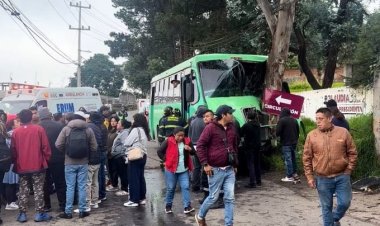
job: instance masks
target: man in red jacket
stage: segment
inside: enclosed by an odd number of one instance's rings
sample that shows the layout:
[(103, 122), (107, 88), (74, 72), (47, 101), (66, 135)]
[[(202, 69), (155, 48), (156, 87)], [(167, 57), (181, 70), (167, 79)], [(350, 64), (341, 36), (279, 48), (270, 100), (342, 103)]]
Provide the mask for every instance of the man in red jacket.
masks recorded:
[(33, 115), (32, 111), (26, 109), (21, 111), (18, 115), (20, 119), (21, 125), (19, 128), (15, 129), (12, 135), (11, 144), (12, 155), (14, 164), (15, 170), (20, 176), (19, 186), (19, 204), (20, 212), (17, 218), (17, 221), (22, 222), (26, 222), (27, 220), (26, 212), (27, 208), (29, 192), (28, 183), (29, 178), (33, 184), (35, 204), (36, 206), (36, 212), (34, 220), (37, 222), (48, 221), (52, 218), (48, 214), (44, 212), (44, 194), (43, 189), (45, 178), (45, 174), (51, 154), (49, 143), (45, 130), (40, 126), (31, 123)]
[(230, 162), (228, 157), (230, 152), (235, 153), (237, 152), (237, 135), (236, 130), (233, 124), (233, 115), (234, 109), (227, 105), (220, 105), (215, 113), (216, 120), (208, 124), (203, 131), (197, 143), (197, 154), (206, 174), (208, 175), (209, 189), (209, 196), (205, 199), (200, 208), (199, 213), (195, 215), (195, 219), (198, 225), (199, 226), (206, 226), (205, 218), (208, 211), (211, 207), (218, 199), (220, 191), (223, 187), (224, 191), (225, 217), (224, 216), (225, 225), (233, 225), (234, 199), (234, 192), (235, 176), (234, 167), (236, 167), (235, 162)]

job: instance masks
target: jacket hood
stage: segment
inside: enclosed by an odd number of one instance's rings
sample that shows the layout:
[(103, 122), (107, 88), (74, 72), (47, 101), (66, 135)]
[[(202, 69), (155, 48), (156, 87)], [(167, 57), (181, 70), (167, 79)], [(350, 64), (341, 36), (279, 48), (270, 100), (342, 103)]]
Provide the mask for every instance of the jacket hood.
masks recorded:
[(68, 127), (73, 128), (86, 128), (87, 126), (87, 122), (83, 120), (79, 119), (73, 119), (75, 120), (71, 120), (67, 125)]

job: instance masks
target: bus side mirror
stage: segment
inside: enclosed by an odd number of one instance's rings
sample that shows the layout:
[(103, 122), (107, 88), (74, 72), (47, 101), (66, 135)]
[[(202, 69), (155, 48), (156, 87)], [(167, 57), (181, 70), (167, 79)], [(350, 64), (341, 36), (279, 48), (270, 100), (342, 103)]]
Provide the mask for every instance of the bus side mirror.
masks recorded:
[(185, 81), (185, 98), (186, 102), (188, 102), (189, 103), (194, 101), (194, 85), (191, 79), (189, 78), (188, 77)]

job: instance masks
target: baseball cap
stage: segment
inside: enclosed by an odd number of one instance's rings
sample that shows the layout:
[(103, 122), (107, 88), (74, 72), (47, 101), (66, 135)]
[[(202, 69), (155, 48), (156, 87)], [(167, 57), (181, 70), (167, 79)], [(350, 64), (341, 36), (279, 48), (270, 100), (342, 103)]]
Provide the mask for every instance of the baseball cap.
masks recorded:
[(232, 113), (236, 110), (231, 107), (227, 105), (222, 105), (218, 107), (215, 113), (216, 115), (221, 116), (223, 114), (228, 114), (226, 113), (234, 114)]
[(329, 100), (324, 102), (324, 103), (326, 106), (327, 107), (337, 107), (337, 102), (335, 100), (331, 99)]
[(76, 115), (83, 117), (84, 119), (88, 119), (89, 118), (89, 114), (85, 114), (85, 113), (81, 111), (77, 111), (73, 114)]

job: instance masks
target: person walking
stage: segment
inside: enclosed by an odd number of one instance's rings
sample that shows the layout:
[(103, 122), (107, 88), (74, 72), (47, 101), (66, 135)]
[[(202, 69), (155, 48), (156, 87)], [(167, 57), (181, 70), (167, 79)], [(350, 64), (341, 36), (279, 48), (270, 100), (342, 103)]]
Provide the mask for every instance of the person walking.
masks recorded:
[(168, 139), (164, 141), (158, 150), (157, 153), (161, 160), (165, 162), (166, 195), (165, 202), (166, 202), (165, 211), (166, 214), (172, 213), (172, 208), (175, 191), (177, 182), (179, 182), (181, 188), (183, 205), (185, 215), (195, 210), (191, 205), (190, 189), (189, 172), (193, 169), (192, 162), (190, 155), (194, 155), (195, 151), (189, 137), (185, 137), (185, 129), (182, 127), (176, 127), (173, 131), (173, 135), (168, 137)]
[(198, 213), (195, 216), (195, 220), (198, 226), (206, 226), (206, 216), (209, 209), (217, 200), (221, 189), (224, 188), (224, 197), (225, 211), (224, 221), (226, 226), (233, 225), (234, 205), (234, 193), (235, 177), (236, 159), (230, 158), (230, 156), (235, 157), (238, 149), (236, 129), (233, 124), (233, 115), (234, 109), (227, 105), (220, 105), (215, 112), (216, 120), (207, 125), (201, 135), (197, 143), (197, 154), (205, 172), (208, 176), (209, 188), (209, 196), (205, 199), (200, 208)]
[[(340, 225), (340, 219), (344, 216), (350, 205), (352, 197), (352, 193), (350, 176), (356, 165), (357, 161), (357, 153), (355, 144), (348, 130), (342, 127), (334, 126), (332, 122), (332, 112), (327, 108), (321, 108), (316, 111), (316, 118), (317, 128), (311, 131), (307, 136), (304, 147), (303, 159), (304, 171), (310, 188), (317, 189), (320, 201), (324, 226), (336, 226)], [(337, 207), (333, 209), (333, 195), (335, 192), (337, 199)]]
[(44, 212), (44, 194), (43, 190), (45, 179), (45, 174), (51, 155), (51, 151), (48, 138), (45, 131), (41, 126), (31, 123), (33, 115), (32, 111), (25, 109), (18, 114), (21, 124), (21, 126), (13, 131), (11, 142), (11, 148), (15, 171), (19, 174), (20, 178), (19, 185), (19, 207), (20, 211), (16, 221), (23, 222), (27, 222), (27, 217), (26, 213), (29, 193), (28, 183), (28, 179), (31, 180), (34, 192), (35, 207), (36, 213), (34, 218), (35, 222), (48, 221), (53, 217)]
[(137, 147), (141, 149), (144, 153), (142, 158), (128, 162), (129, 201), (123, 204), (124, 206), (131, 207), (135, 207), (141, 205), (145, 205), (146, 201), (146, 183), (144, 173), (144, 168), (146, 163), (147, 157), (147, 141), (150, 140), (148, 123), (143, 113), (138, 113), (133, 116), (133, 121), (130, 132), (124, 143), (127, 148), (126, 153), (128, 158), (128, 153), (132, 148)]
[(286, 182), (292, 182), (299, 179), (297, 172), (296, 155), (296, 151), (299, 135), (299, 128), (297, 120), (291, 117), (291, 111), (287, 108), (282, 108), (280, 115), (280, 118), (277, 124), (276, 129), (276, 133), (277, 137), (280, 137), (280, 141), (282, 146), (282, 151), (285, 164), (286, 168), (286, 176), (280, 180)]
[(65, 153), (65, 178), (67, 187), (66, 194), (66, 202), (65, 211), (59, 215), (60, 218), (71, 219), (72, 215), (74, 198), (74, 194), (76, 186), (78, 187), (79, 218), (83, 218), (89, 216), (89, 212), (86, 212), (86, 188), (88, 173), (89, 151), (93, 152), (97, 152), (97, 142), (93, 131), (87, 126), (86, 120), (90, 116), (81, 111), (77, 111), (71, 116), (71, 120), (61, 131), (54, 145), (61, 151)]
[(256, 111), (248, 113), (247, 117), (248, 121), (242, 126), (241, 130), (241, 134), (244, 138), (244, 142), (243, 146), (246, 154), (247, 154), (247, 164), (249, 172), (249, 184), (246, 185), (247, 188), (254, 188), (257, 186), (261, 186), (261, 152), (260, 154), (261, 142), (260, 123)]
[(55, 142), (59, 134), (64, 126), (60, 123), (52, 120), (52, 115), (48, 108), (44, 107), (38, 110), (38, 115), (40, 119), (39, 123), (45, 130), (48, 137), (49, 143), (52, 153), (51, 157), (48, 163), (48, 168), (46, 172), (45, 182), (44, 187), (44, 200), (45, 204), (44, 209), (47, 212), (51, 211), (51, 205), (50, 194), (52, 193), (53, 183), (57, 195), (59, 207), (60, 210), (63, 211), (65, 207), (66, 197), (66, 185), (64, 173), (64, 153), (60, 152), (55, 146)]

